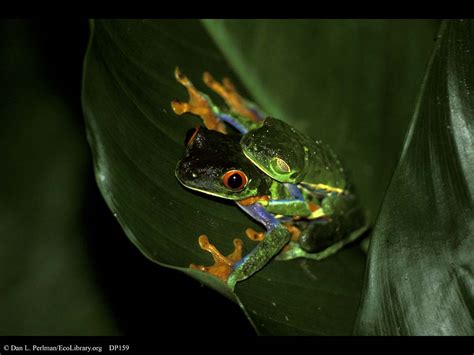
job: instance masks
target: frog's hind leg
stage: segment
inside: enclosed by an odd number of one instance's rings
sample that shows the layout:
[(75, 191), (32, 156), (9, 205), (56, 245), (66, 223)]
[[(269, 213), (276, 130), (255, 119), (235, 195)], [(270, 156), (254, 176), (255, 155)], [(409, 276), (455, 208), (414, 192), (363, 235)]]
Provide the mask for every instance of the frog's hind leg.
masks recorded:
[(242, 240), (236, 238), (233, 242), (234, 246), (234, 251), (226, 257), (219, 252), (215, 246), (210, 243), (206, 235), (201, 235), (198, 240), (200, 246), (203, 250), (207, 251), (212, 254), (214, 260), (214, 264), (210, 266), (207, 266), (191, 264), (190, 268), (199, 270), (208, 273), (217, 277), (223, 281), (223, 282), (227, 282), (228, 277), (233, 270), (233, 266), (242, 259), (243, 244)]
[(342, 239), (336, 242), (332, 243), (324, 249), (317, 252), (310, 252), (302, 248), (299, 242), (291, 241), (288, 245), (275, 259), (281, 261), (290, 260), (298, 258), (304, 258), (316, 260), (322, 260), (334, 254), (340, 250), (345, 246), (356, 240), (368, 230), (369, 226), (367, 224), (353, 231), (348, 234)]
[(251, 276), (261, 269), (287, 244), (290, 239), (290, 234), (286, 228), (271, 214), (266, 211), (264, 207), (257, 203), (249, 205), (242, 205), (239, 203), (236, 204), (256, 220), (263, 224), (266, 230), (265, 237), (254, 249), (234, 265), (234, 271), (228, 276), (227, 285), (233, 290), (237, 282), (244, 280)]
[(355, 196), (351, 194), (347, 194), (339, 195), (331, 193), (322, 200), (322, 207), (329, 215), (313, 220), (301, 221), (300, 224), (303, 229), (301, 236), (297, 243), (293, 243), (287, 251), (278, 258), (282, 261), (299, 257), (303, 257), (317, 260), (321, 260), (337, 252), (346, 245), (359, 238), (369, 227), (368, 219)]
[(181, 72), (179, 68), (175, 68), (175, 79), (187, 89), (189, 96), (189, 102), (181, 102), (177, 100), (173, 100), (171, 104), (173, 110), (176, 114), (181, 115), (185, 113), (191, 113), (201, 117), (204, 123), (205, 127), (211, 130), (215, 130), (225, 134), (227, 133), (225, 123), (220, 120), (216, 115), (217, 109), (208, 96), (197, 90), (189, 79)]

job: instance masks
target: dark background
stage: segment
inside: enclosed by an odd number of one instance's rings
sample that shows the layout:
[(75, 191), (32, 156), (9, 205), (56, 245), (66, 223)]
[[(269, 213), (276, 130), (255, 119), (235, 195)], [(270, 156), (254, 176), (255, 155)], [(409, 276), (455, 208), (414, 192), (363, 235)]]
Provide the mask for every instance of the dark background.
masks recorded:
[[(89, 33), (88, 19), (83, 18), (66, 19), (2, 20), (3, 56), (7, 55), (17, 33), (15, 29), (21, 27), (28, 33), (27, 40), (22, 39), (20, 45), (31, 46), (34, 50), (16, 51), (32, 58), (18, 58), (18, 63), (42, 63), (33, 69), (40, 72), (41, 82), (38, 87), (40, 93), (43, 85), (54, 91), (73, 114), (63, 116), (81, 143), (77, 146), (85, 158), (82, 176), (74, 178), (83, 186), (77, 186), (81, 196), (76, 225), (81, 246), (85, 249), (83, 253), (74, 254), (67, 262), (85, 264), (91, 271), (85, 282), (90, 284), (101, 304), (109, 326), (100, 328), (86, 320), (83, 327), (79, 322), (73, 327), (66, 323), (74, 321), (74, 317), (70, 316), (67, 303), (72, 314), (80, 313), (81, 301), (73, 298), (82, 296), (68, 293), (61, 288), (74, 286), (75, 279), (70, 277), (67, 281), (56, 280), (46, 298), (34, 295), (39, 284), (30, 281), (36, 270), (19, 273), (16, 268), (1, 267), (0, 276), (0, 309), (11, 309), (13, 316), (1, 315), (0, 335), (144, 335), (207, 334), (212, 333), (212, 337), (225, 334), (254, 335), (254, 331), (237, 305), (185, 275), (157, 265), (146, 259), (127, 238), (105, 203), (95, 183), (90, 152), (86, 137), (80, 98), (83, 60), (86, 50)], [(15, 112), (15, 100), (27, 89), (28, 84), (14, 85), (26, 68), (13, 71), (8, 69), (12, 59), (3, 68), (4, 80), (9, 83), (3, 88), (22, 86), (6, 95), (11, 110), (1, 116), (6, 128), (11, 120), (17, 121), (23, 117), (21, 111)], [(23, 250), (28, 247), (30, 234), (21, 230), (13, 234), (2, 229), (3, 252), (21, 264), (31, 261), (27, 253), (17, 252), (12, 256), (13, 250)], [(4, 213), (16, 189), (15, 184), (5, 185), (0, 201), (5, 208), (0, 214)], [(30, 174), (31, 184), (35, 184), (34, 176), (50, 170), (49, 159), (46, 155), (38, 168)], [(7, 134), (5, 130), (0, 138), (7, 149), (10, 141), (16, 142), (15, 129)], [(15, 151), (7, 153), (4, 159), (9, 159), (10, 169), (15, 171), (21, 160), (15, 161)], [(65, 305), (56, 312), (40, 312), (42, 308), (55, 305), (60, 297)], [(20, 284), (27, 296), (8, 298), (8, 293)], [(42, 141), (51, 143), (55, 138), (46, 134)], [(17, 248), (10, 247), (19, 239), (24, 244)], [(61, 195), (64, 204), (71, 200), (68, 195)], [(42, 286), (50, 278), (43, 275)], [(51, 218), (45, 222), (53, 224), (58, 222)], [(8, 283), (14, 273), (15, 284)], [(29, 219), (20, 219), (27, 227)], [(38, 130), (31, 135), (45, 134)], [(17, 132), (28, 132), (28, 127)], [(59, 152), (62, 148), (58, 141), (57, 148)], [(48, 208), (39, 204), (37, 209)], [(21, 307), (24, 312), (14, 312)], [(14, 213), (21, 214), (21, 208)], [(23, 189), (19, 183), (18, 190)]]

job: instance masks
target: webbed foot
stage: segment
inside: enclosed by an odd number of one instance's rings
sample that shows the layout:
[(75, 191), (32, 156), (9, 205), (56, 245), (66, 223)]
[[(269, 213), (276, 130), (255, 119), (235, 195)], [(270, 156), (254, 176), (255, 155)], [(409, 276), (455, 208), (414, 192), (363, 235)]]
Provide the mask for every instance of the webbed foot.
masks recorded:
[(190, 268), (199, 270), (208, 273), (217, 277), (224, 282), (227, 282), (230, 274), (232, 273), (234, 264), (242, 259), (243, 241), (237, 238), (233, 240), (234, 247), (234, 251), (226, 257), (219, 252), (215, 246), (210, 243), (206, 235), (201, 235), (198, 240), (201, 249), (205, 250), (212, 254), (214, 260), (214, 264), (210, 266), (207, 266), (191, 264)]
[(251, 240), (254, 241), (260, 241), (264, 240), (265, 234), (264, 232), (258, 232), (251, 228), (247, 228), (245, 232), (247, 237)]
[(301, 230), (297, 227), (289, 223), (284, 223), (285, 227), (287, 228), (290, 233), (291, 237), (291, 241), (298, 241), (299, 238), (301, 234)]
[(215, 80), (209, 72), (204, 72), (203, 76), (203, 80), (205, 84), (220, 96), (222, 97), (230, 109), (234, 112), (238, 114), (251, 119), (256, 122), (260, 121), (264, 118), (262, 112), (261, 114), (254, 104), (247, 100), (242, 97), (237, 91), (230, 79), (226, 78), (223, 79), (222, 84)]
[(173, 110), (177, 115), (181, 115), (185, 113), (191, 113), (201, 117), (204, 123), (205, 127), (211, 130), (216, 130), (222, 133), (226, 134), (227, 132), (224, 122), (218, 119), (213, 110), (213, 105), (210, 99), (204, 94), (197, 90), (189, 79), (181, 72), (179, 68), (175, 68), (175, 79), (181, 84), (186, 87), (189, 95), (189, 102), (181, 102), (177, 100), (173, 100), (171, 104)]
[[(288, 244), (285, 245), (280, 252), (279, 255), (285, 255), (289, 253), (294, 246), (294, 245), (298, 245), (297, 241), (298, 241), (301, 235), (301, 230), (297, 227), (293, 225), (290, 223), (285, 223), (284, 225), (287, 229), (290, 234), (291, 238)], [(277, 255), (276, 260), (280, 260), (278, 256)], [(287, 259), (282, 259), (285, 260)]]

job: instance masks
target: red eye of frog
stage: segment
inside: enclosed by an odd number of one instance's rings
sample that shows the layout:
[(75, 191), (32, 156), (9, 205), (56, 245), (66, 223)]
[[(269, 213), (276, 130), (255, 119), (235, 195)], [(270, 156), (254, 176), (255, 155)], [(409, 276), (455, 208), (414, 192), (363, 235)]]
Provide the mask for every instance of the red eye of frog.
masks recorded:
[(246, 174), (239, 170), (230, 170), (224, 174), (222, 178), (223, 180), (224, 185), (229, 189), (234, 190), (236, 191), (241, 190), (247, 185), (248, 181)]

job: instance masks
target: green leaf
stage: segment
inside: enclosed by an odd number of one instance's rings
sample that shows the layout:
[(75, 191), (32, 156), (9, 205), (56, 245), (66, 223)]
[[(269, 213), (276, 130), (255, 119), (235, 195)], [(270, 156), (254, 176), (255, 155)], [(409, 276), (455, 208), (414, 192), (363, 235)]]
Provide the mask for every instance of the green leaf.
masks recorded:
[(5, 99), (1, 104), (2, 129), (0, 133), (0, 149), (2, 153), (2, 175), (0, 187), (0, 228), (2, 236), (0, 243), (0, 284), (2, 288), (0, 295), (0, 335), (117, 335), (117, 330), (97, 286), (84, 241), (83, 231), (79, 228), (82, 212), (82, 188), (87, 166), (86, 147), (74, 120), (75, 113), (56, 90), (52, 88), (44, 74), (45, 63), (35, 36), (35, 27), (27, 20), (2, 20), (0, 24), (1, 44), (0, 71), (4, 80), (2, 84), (2, 94)]
[(367, 279), (356, 330), (358, 334), (373, 335), (472, 335), (474, 331), (474, 260), (472, 256), (474, 248), (474, 167), (472, 158), (474, 150), (474, 22), (460, 20), (443, 23), (433, 55), (422, 86), (421, 93), (400, 160), (386, 195), (374, 232), (370, 249)]
[(206, 26), (241, 79), (257, 101), (271, 114), (293, 124), (314, 138), (322, 139), (334, 148), (350, 171), (362, 201), (373, 217), (377, 214), (390, 178), (393, 172), (416, 100), (416, 96), (431, 52), (438, 25), (437, 21), (389, 20), (245, 20), (241, 21), (205, 21)]
[[(210, 265), (212, 258), (198, 247), (197, 237), (204, 233), (224, 253), (231, 252), (232, 238), (242, 237), (247, 227), (260, 228), (231, 203), (189, 191), (181, 186), (174, 176), (175, 165), (184, 153), (184, 134), (200, 120), (192, 116), (178, 117), (171, 112), (170, 101), (176, 98), (186, 100), (185, 90), (174, 80), (173, 71), (178, 65), (202, 91), (208, 91), (201, 81), (203, 71), (208, 70), (218, 78), (229, 76), (244, 95), (257, 101), (271, 114), (291, 122), (318, 138), (322, 138), (335, 147), (352, 171), (363, 200), (375, 213), (395, 162), (414, 98), (432, 44), (434, 24), (430, 22), (413, 22), (413, 26), (403, 22), (304, 22), (258, 21), (202, 22), (189, 20), (171, 21), (95, 21), (85, 64), (83, 91), (83, 105), (98, 184), (107, 203), (131, 240), (150, 260), (185, 272), (239, 303), (260, 334), (350, 334), (353, 330), (364, 272), (365, 256), (355, 245), (324, 261), (295, 260), (288, 262), (272, 262), (249, 280), (239, 283), (234, 294), (213, 278), (187, 267), (191, 263)], [(399, 86), (387, 85), (387, 80), (399, 80)], [(245, 240), (246, 251), (256, 244)]]

